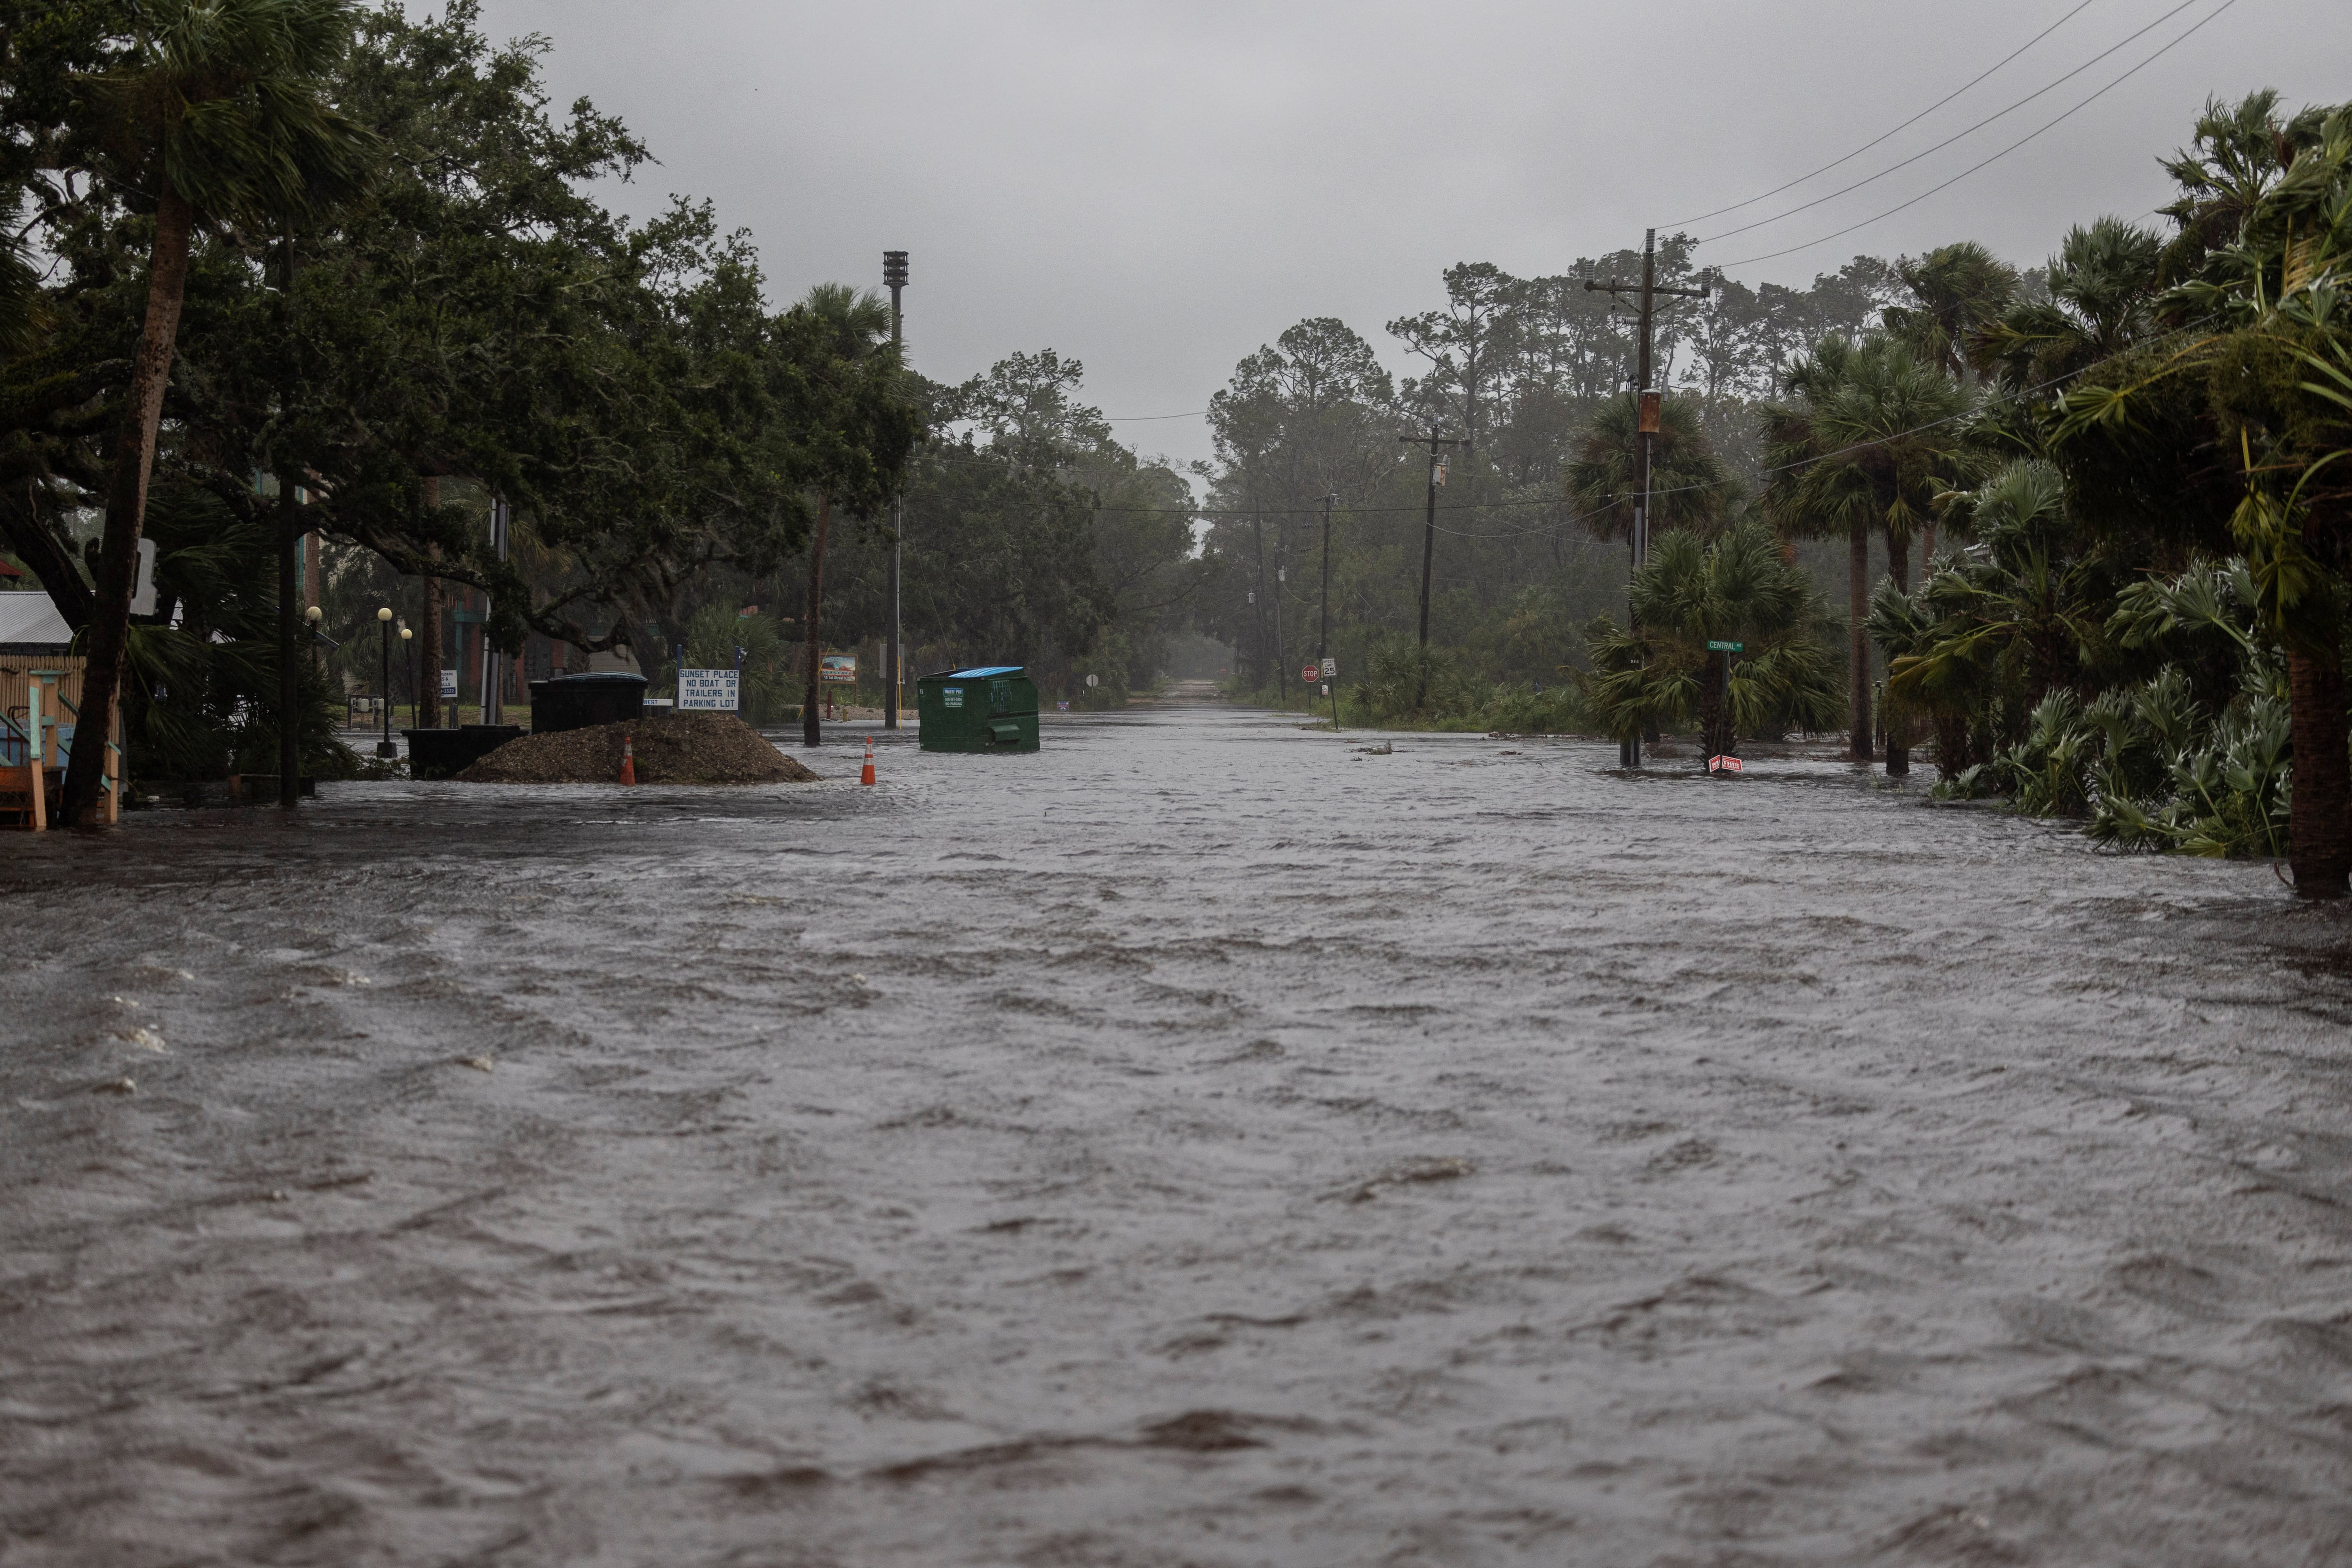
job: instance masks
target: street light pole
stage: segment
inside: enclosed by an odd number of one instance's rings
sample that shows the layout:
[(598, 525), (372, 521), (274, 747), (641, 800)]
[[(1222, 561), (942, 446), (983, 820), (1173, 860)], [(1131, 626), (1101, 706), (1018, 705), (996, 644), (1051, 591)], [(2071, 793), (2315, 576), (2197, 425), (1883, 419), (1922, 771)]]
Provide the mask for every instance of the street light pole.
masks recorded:
[[(278, 488), (278, 598), (277, 624), (278, 646), (279, 806), (292, 810), (299, 805), (299, 678), (297, 661), (297, 489), (293, 482), (290, 443), (279, 443), (270, 453)], [(291, 326), (295, 262), (291, 228), (282, 236), (280, 306), (285, 324)]]
[[(901, 590), (903, 517), (903, 492), (893, 492), (891, 515), (892, 539), (887, 574), (888, 616), (888, 643), (885, 652), (886, 698), (884, 719), (886, 731), (898, 728), (899, 696), (905, 679), (902, 664)], [(902, 349), (901, 294), (908, 280), (908, 252), (887, 250), (884, 254), (884, 276), (891, 299), (891, 340), (894, 350)]]
[(388, 605), (378, 610), (382, 648), (382, 670), (380, 687), (383, 737), (378, 745), (377, 753), (380, 759), (392, 759), (397, 755), (397, 749), (392, 740), (389, 676), (390, 644), (394, 612)]

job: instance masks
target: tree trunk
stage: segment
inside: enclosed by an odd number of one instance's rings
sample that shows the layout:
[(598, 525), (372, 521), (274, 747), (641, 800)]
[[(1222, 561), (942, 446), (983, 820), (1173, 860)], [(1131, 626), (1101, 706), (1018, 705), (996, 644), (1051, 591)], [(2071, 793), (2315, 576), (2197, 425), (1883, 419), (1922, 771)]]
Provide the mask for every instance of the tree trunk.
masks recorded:
[(824, 564), (831, 515), (829, 500), (821, 499), (816, 524), (811, 542), (805, 633), (805, 671), (803, 723), (804, 745), (814, 747), (822, 741), (818, 714), (822, 643), (820, 624)]
[(1868, 592), (1868, 531), (1866, 524), (1857, 523), (1849, 531), (1849, 584), (1851, 682), (1850, 705), (1851, 726), (1850, 756), (1855, 762), (1867, 763), (1874, 759), (1869, 644), (1865, 628)]
[[(1887, 729), (1885, 772), (1889, 777), (1907, 776), (1909, 770), (1909, 716), (1890, 700), (1884, 717)], [(1908, 593), (1908, 540), (1899, 537), (1890, 529), (1887, 535), (1889, 563), (1888, 574), (1899, 592)]]
[[(443, 651), (443, 628), (441, 597), (437, 577), (427, 575), (422, 579), (419, 637), (423, 653), (417, 704), (416, 722), (419, 728), (440, 728), (444, 721), (440, 702), (440, 672)], [(424, 503), (428, 510), (439, 508), (440, 479), (432, 474), (424, 479)], [(427, 554), (437, 558), (440, 550), (436, 544), (427, 546)]]
[(11, 486), (6, 501), (0, 501), (0, 540), (30, 568), (70, 629), (79, 632), (90, 622), (93, 597), (68, 553), (38, 515), (35, 479), (27, 474), (20, 506)]
[(2287, 647), (2293, 748), (2289, 861), (2298, 895), (2330, 899), (2346, 895), (2352, 863), (2352, 753), (2348, 753), (2346, 684), (2340, 649), (2326, 648), (2314, 655)]
[(193, 211), (165, 176), (156, 217), (145, 317), (115, 444), (90, 624), (87, 630), (87, 659), (76, 741), (64, 783), (62, 812), (68, 821), (85, 826), (104, 820), (100, 796), (126, 660), (131, 597), (135, 584), (137, 553), (163, 403), (174, 351), (189, 260)]

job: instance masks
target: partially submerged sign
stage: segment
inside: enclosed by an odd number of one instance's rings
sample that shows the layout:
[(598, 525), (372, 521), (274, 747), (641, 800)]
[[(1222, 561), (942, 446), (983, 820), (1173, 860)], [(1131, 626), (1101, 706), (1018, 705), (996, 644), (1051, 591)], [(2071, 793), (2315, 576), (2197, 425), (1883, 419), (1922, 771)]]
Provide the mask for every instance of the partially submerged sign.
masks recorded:
[(1743, 772), (1743, 762), (1738, 756), (1719, 755), (1707, 759), (1707, 771), (1736, 773)]
[(698, 710), (737, 711), (739, 708), (740, 673), (733, 669), (708, 669), (680, 668), (677, 708), (680, 710)]

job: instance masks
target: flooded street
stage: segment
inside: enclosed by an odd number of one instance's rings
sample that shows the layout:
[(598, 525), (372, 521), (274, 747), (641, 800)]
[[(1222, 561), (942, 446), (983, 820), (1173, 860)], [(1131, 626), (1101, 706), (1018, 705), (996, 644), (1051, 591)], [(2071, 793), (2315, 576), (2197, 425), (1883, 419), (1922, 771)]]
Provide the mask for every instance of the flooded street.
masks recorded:
[(1282, 717), (1202, 707), (1053, 722), (1034, 757), (929, 756), (893, 741), (863, 790), (852, 745), (810, 757), (828, 783), (724, 790), (342, 784), (301, 812), (142, 812), (105, 840), (13, 837), (0, 868), (10, 935), (0, 998), (0, 1563), (7, 1568), (203, 1563), (810, 1564), (2323, 1564), (2352, 1554), (2352, 918), (2296, 904), (2267, 866), (2101, 856), (2068, 828), (1924, 802), (1827, 762), (1759, 762), (1744, 781), (1617, 774), (1614, 745), (1478, 738), (1307, 734)]

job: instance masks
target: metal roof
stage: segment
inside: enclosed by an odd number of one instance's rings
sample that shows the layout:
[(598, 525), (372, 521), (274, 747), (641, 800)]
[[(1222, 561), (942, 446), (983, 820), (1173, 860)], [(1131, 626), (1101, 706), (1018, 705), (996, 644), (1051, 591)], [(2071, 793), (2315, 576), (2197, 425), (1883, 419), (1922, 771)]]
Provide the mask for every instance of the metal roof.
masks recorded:
[(66, 651), (72, 639), (73, 632), (45, 591), (0, 591), (0, 646), (21, 651)]

